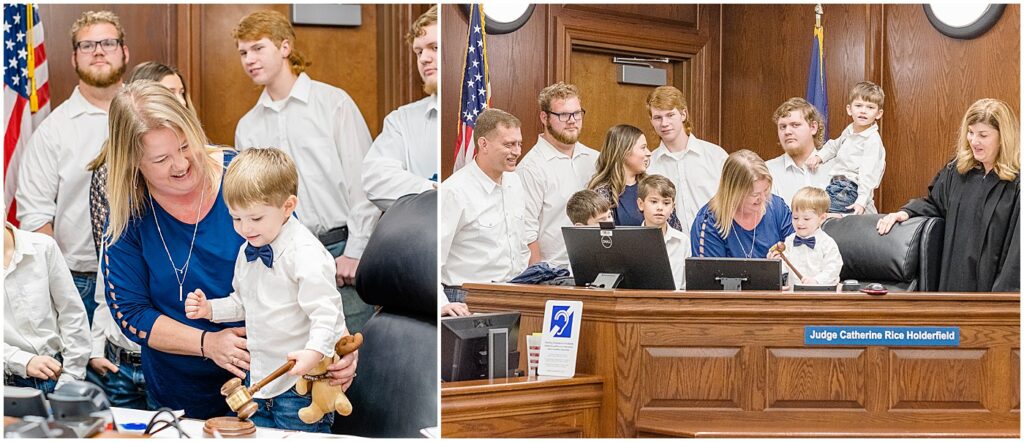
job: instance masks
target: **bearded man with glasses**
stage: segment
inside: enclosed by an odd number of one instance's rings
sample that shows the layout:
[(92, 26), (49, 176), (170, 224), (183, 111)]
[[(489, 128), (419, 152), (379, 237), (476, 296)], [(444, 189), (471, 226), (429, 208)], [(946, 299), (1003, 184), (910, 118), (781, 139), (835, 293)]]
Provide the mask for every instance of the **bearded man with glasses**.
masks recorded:
[(538, 97), (539, 117), (544, 129), (537, 142), (524, 157), (516, 171), (522, 180), (526, 195), (525, 236), (530, 252), (529, 264), (546, 261), (552, 267), (569, 264), (561, 227), (573, 225), (566, 213), (566, 203), (574, 193), (585, 188), (589, 180), (596, 172), (597, 151), (586, 146), (578, 141), (582, 129), (586, 111), (582, 108), (579, 89), (574, 85), (561, 82), (543, 88)]

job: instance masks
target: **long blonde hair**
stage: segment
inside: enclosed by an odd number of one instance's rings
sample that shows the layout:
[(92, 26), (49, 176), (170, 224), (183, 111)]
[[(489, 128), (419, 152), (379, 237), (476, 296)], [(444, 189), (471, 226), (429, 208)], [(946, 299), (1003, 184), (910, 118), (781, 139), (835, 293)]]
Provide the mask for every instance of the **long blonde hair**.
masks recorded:
[(211, 155), (225, 148), (207, 147), (208, 140), (196, 115), (182, 105), (169, 89), (153, 81), (139, 81), (123, 87), (111, 102), (109, 113), (109, 137), (106, 145), (108, 173), (107, 191), (109, 210), (109, 224), (106, 237), (111, 245), (118, 240), (130, 220), (142, 216), (146, 211), (147, 184), (140, 172), (143, 150), (142, 137), (151, 130), (168, 128), (184, 135), (193, 155), (202, 155), (202, 159), (193, 162), (200, 175), (206, 178), (204, 185), (212, 186), (219, 178), (223, 168), (221, 162)]
[[(618, 205), (616, 199), (625, 189), (625, 161), (631, 149), (643, 133), (640, 129), (628, 124), (620, 124), (609, 129), (596, 165), (597, 171), (588, 184), (587, 188), (593, 190), (604, 185), (608, 185), (612, 192), (612, 206)], [(641, 173), (636, 176), (637, 182), (644, 178), (645, 174)]]
[(1001, 180), (1012, 181), (1019, 175), (1020, 168), (1019, 123), (1011, 108), (1003, 101), (995, 99), (985, 98), (977, 101), (971, 105), (964, 116), (960, 129), (956, 147), (956, 168), (960, 174), (965, 174), (980, 163), (974, 157), (973, 152), (967, 137), (969, 126), (978, 123), (984, 123), (999, 131), (999, 151), (993, 169)]
[(718, 190), (708, 204), (710, 212), (715, 216), (716, 222), (715, 226), (723, 237), (729, 237), (735, 215), (745, 198), (753, 191), (755, 181), (762, 179), (767, 179), (769, 183), (765, 200), (762, 207), (762, 214), (766, 211), (768, 202), (771, 197), (772, 176), (764, 161), (755, 153), (749, 150), (743, 149), (729, 155), (724, 164)]

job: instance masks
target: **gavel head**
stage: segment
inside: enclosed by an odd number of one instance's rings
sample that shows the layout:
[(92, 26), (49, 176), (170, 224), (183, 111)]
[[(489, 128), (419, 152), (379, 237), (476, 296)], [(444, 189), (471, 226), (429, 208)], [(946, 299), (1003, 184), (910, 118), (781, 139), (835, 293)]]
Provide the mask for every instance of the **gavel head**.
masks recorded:
[(338, 356), (344, 356), (357, 350), (363, 342), (363, 335), (357, 332), (355, 335), (350, 335), (342, 337), (335, 345), (335, 351)]
[(253, 399), (252, 395), (248, 388), (243, 384), (240, 378), (234, 377), (225, 383), (221, 389), (221, 394), (225, 396), (230, 409), (238, 414), (239, 419), (244, 420), (252, 416), (258, 410), (258, 406)]
[(777, 252), (782, 253), (786, 250), (786, 247), (784, 242), (777, 242), (772, 248), (777, 251)]

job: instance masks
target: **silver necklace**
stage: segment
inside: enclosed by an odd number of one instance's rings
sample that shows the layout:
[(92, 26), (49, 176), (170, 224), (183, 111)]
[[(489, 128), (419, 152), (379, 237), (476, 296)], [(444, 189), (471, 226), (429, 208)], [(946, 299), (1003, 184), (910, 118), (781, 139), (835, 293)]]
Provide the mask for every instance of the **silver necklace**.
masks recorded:
[[(754, 251), (754, 247), (756, 242), (756, 224), (753, 230), (753, 237), (750, 252), (748, 253), (743, 246), (743, 243), (739, 239), (737, 234), (737, 239), (742, 251), (747, 259), (751, 259)], [(738, 222), (737, 225), (739, 227)]]
[(201, 213), (202, 204), (205, 198), (205, 185), (201, 194), (201, 198), (197, 206), (197, 211), (193, 234), (187, 258), (181, 270), (176, 266), (168, 248), (161, 229), (155, 209), (155, 205), (151, 193), (148, 195), (159, 236), (169, 260), (174, 270), (174, 274), (179, 287), (179, 302), (183, 302), (183, 285), (188, 271)]

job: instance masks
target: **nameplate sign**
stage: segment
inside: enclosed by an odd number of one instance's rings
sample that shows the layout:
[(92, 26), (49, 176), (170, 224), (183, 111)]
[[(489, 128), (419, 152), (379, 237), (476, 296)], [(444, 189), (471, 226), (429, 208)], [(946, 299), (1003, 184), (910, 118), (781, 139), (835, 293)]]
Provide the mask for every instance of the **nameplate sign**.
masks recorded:
[(804, 326), (804, 345), (851, 346), (901, 346), (956, 347), (960, 346), (960, 327), (910, 327), (888, 326)]
[(582, 318), (583, 303), (579, 301), (564, 301), (550, 300), (546, 303), (543, 327), (543, 331), (538, 368), (538, 374), (542, 376), (570, 377), (574, 376), (579, 343), (579, 337)]

